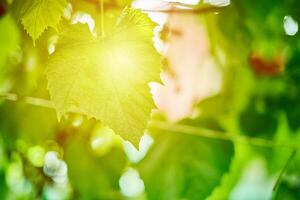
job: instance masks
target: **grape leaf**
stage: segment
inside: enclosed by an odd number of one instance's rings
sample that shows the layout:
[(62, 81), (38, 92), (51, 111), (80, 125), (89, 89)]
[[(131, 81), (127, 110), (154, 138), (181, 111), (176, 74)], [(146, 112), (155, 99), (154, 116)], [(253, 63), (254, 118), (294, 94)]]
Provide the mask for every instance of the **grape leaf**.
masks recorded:
[(49, 27), (51, 27), (55, 29), (61, 18), (63, 11), (67, 4), (67, 0), (15, 0), (13, 3), (13, 11), (15, 16), (20, 20), (28, 34), (31, 36), (34, 41), (39, 38), (44, 31)]
[(118, 19), (114, 31), (104, 37), (98, 36), (93, 36), (86, 25), (78, 24), (66, 26), (61, 33), (57, 46), (57, 50), (50, 59), (47, 69), (48, 88), (53, 101), (59, 116), (64, 115), (65, 113), (74, 109), (78, 112), (102, 121), (125, 139), (137, 146), (149, 119), (151, 110), (154, 106), (148, 84), (151, 81), (159, 81), (159, 75), (161, 62), (158, 54), (152, 44), (153, 29), (155, 25), (146, 15), (137, 10), (126, 8)]

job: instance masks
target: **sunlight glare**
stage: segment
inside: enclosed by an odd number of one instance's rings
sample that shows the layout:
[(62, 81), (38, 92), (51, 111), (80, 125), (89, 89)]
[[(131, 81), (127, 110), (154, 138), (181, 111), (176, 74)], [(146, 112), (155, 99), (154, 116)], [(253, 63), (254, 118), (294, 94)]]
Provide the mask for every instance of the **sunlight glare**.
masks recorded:
[(64, 10), (63, 15), (65, 19), (70, 20), (72, 15), (72, 10), (73, 10), (71, 2), (70, 4), (69, 2)]
[(123, 146), (125, 153), (130, 161), (133, 163), (137, 163), (144, 158), (148, 151), (152, 145), (154, 141), (152, 137), (148, 134), (144, 134), (140, 141), (139, 146), (139, 150), (136, 149), (130, 142), (126, 141), (124, 141)]
[(222, 7), (230, 5), (230, 0), (205, 0), (204, 2), (211, 5), (215, 6)]
[(53, 151), (48, 151), (45, 156), (44, 161), (44, 166), (43, 170), (46, 175), (50, 177), (51, 177), (54, 182), (59, 184), (63, 184), (67, 183), (68, 178), (67, 175), (67, 165), (64, 160), (59, 159), (59, 155), (57, 152)]
[(144, 191), (144, 183), (142, 179), (140, 177), (138, 171), (132, 168), (129, 168), (121, 177), (119, 181), (119, 184), (121, 191), (122, 194), (128, 197), (137, 197), (143, 193)]
[(296, 20), (295, 20), (290, 16), (285, 16), (283, 22), (284, 30), (286, 34), (290, 36), (294, 36), (298, 31), (298, 24)]
[(94, 20), (90, 14), (82, 12), (76, 12), (73, 16), (71, 20), (72, 24), (80, 23), (85, 24), (87, 24), (91, 33), (94, 33), (95, 25), (95, 24)]
[(201, 1), (199, 0), (165, 0), (163, 1), (170, 2), (176, 2), (184, 4), (192, 5), (196, 5)]
[(43, 147), (37, 145), (37, 146), (30, 147), (27, 152), (27, 157), (30, 162), (36, 167), (42, 167), (44, 163), (44, 159), (45, 151)]

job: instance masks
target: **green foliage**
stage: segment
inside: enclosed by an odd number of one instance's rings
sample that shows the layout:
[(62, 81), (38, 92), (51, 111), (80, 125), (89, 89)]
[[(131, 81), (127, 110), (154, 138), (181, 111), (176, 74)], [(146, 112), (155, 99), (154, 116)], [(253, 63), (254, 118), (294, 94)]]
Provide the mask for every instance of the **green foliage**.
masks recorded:
[(20, 39), (19, 32), (15, 23), (10, 15), (4, 15), (0, 20), (0, 30), (1, 28), (0, 37), (0, 41), (1, 45), (0, 52), (0, 65), (1, 69), (3, 68), (7, 58), (12, 51), (16, 50), (18, 44)]
[(84, 133), (78, 133), (73, 139), (72, 143), (68, 144), (66, 148), (66, 154), (65, 152), (66, 161), (69, 166), (73, 166), (69, 171), (69, 177), (72, 182), (78, 198), (83, 199), (108, 199), (106, 200), (120, 199), (122, 195), (118, 193), (118, 180), (120, 177), (123, 169), (125, 165), (125, 159), (124, 154), (121, 150), (116, 148), (112, 150), (109, 154), (99, 158), (92, 151), (89, 145), (88, 137)]
[[(1, 113), (0, 120), (1, 127), (0, 130), (1, 134), (5, 139), (7, 143), (11, 142), (15, 139), (20, 139), (32, 144), (42, 144), (46, 141), (51, 139), (55, 139), (55, 133), (57, 124), (57, 120), (54, 112), (49, 112), (49, 109), (45, 108), (40, 108), (24, 106), (25, 105), (14, 106), (10, 103), (5, 103), (0, 109)], [(14, 113), (16, 115), (10, 115), (10, 113)], [(26, 118), (23, 117), (26, 116)]]
[[(206, 199), (211, 200), (236, 199), (263, 200), (300, 199), (300, 156), (299, 152), (300, 132), (300, 45), (299, 32), (288, 36), (283, 25), (286, 16), (292, 17), (295, 22), (300, 22), (299, 1), (262, 0), (258, 3), (248, 0), (232, 0), (229, 6), (218, 9), (217, 13), (203, 1), (191, 10), (177, 11), (181, 15), (191, 12), (191, 19), (200, 18), (199, 27), (207, 30), (209, 42), (205, 55), (219, 67), (223, 82), (220, 93), (196, 103), (194, 114), (179, 122), (168, 122), (160, 117), (165, 113), (155, 112), (149, 82), (160, 82), (161, 56), (153, 46), (153, 37), (159, 28), (144, 12), (130, 7), (131, 0), (9, 0), (0, 2), (0, 194), (0, 199), (108, 199), (115, 200), (122, 199), (157, 200), (182, 199), (191, 200)], [(168, 34), (181, 41), (182, 33), (172, 26), (172, 19), (164, 30), (164, 42), (168, 45)], [(174, 90), (175, 97), (184, 93), (181, 87), (164, 80), (164, 84)], [(163, 77), (168, 73), (176, 83), (178, 74), (172, 71), (172, 66), (165, 66)], [(128, 180), (123, 176), (128, 169), (134, 169), (139, 180), (132, 179)], [(180, 61), (185, 59), (182, 49), (177, 49)], [(171, 7), (180, 9), (185, 3), (173, 3)], [(149, 16), (162, 16), (167, 13), (150, 12)], [(182, 69), (182, 73), (194, 61), (188, 60)], [(89, 31), (86, 18), (96, 27)], [(85, 16), (76, 23), (77, 14)], [(125, 179), (127, 193), (120, 181)], [(210, 64), (203, 55), (203, 65)], [(150, 9), (170, 9), (166, 7), (154, 7)], [(146, 132), (149, 140), (141, 136)]]
[(205, 199), (211, 194), (215, 187), (219, 185), (222, 177), (228, 170), (234, 153), (233, 146), (231, 142), (220, 141), (211, 139), (207, 139), (190, 135), (181, 135), (180, 133), (172, 132), (166, 132), (155, 130), (151, 131), (158, 135), (155, 138), (156, 142), (147, 156), (138, 167), (144, 180), (148, 199), (152, 200), (185, 199)]
[[(264, 134), (268, 135), (272, 135), (276, 131), (278, 122), (276, 112), (270, 110), (260, 111), (259, 110), (254, 104), (255, 103), (251, 103), (246, 109), (243, 113), (241, 113), (239, 122), (241, 127), (241, 130), (246, 134), (252, 136), (263, 136)], [(249, 124), (256, 124), (256, 126), (252, 126)]]
[(12, 69), (9, 65), (10, 62), (9, 59), (12, 55), (13, 51), (17, 50), (17, 45), (19, 44), (20, 38), (19, 31), (15, 23), (10, 15), (4, 15), (0, 20), (0, 42), (1, 46), (0, 51), (0, 91), (6, 91), (9, 86), (9, 82), (7, 79), (11, 74)]
[(49, 27), (56, 29), (59, 22), (63, 14), (63, 11), (67, 4), (67, 0), (14, 0), (12, 7), (14, 14), (18, 20), (20, 20), (28, 34), (32, 37), (33, 41), (39, 38), (44, 31)]
[[(232, 4), (218, 15), (212, 15), (206, 16), (207, 21), (215, 25), (207, 24), (210, 28), (214, 27), (210, 32), (212, 41), (218, 41), (215, 45), (215, 53), (218, 57), (217, 50), (220, 47), (227, 58), (225, 62), (226, 70), (225, 85), (221, 95), (214, 100), (223, 109), (212, 116), (219, 119), (226, 129), (233, 134), (264, 138), (280, 143), (298, 146), (299, 133), (298, 102), (299, 91), (297, 87), (298, 73), (299, 41), (298, 36), (287, 36), (284, 31), (283, 20), (286, 15), (290, 15), (298, 22), (299, 16), (295, 10), (299, 3), (295, 1), (286, 2), (278, 1), (272, 2), (262, 1), (257, 5), (250, 1), (232, 1)], [(259, 157), (266, 162), (269, 175), (278, 178), (278, 174), (285, 164), (291, 152), (282, 148), (267, 149), (240, 145), (236, 149), (236, 154), (231, 167), (230, 173), (225, 176), (222, 183), (213, 196), (217, 199), (230, 197), (230, 193), (237, 184), (241, 177), (242, 169), (253, 159)], [(271, 192), (274, 199), (297, 199), (297, 189), (299, 185), (299, 171), (284, 169), (283, 178), (278, 180), (279, 187)], [(199, 109), (214, 110), (216, 103), (199, 104)], [(295, 169), (299, 165), (297, 155), (287, 167)], [(283, 191), (294, 191), (289, 194)]]

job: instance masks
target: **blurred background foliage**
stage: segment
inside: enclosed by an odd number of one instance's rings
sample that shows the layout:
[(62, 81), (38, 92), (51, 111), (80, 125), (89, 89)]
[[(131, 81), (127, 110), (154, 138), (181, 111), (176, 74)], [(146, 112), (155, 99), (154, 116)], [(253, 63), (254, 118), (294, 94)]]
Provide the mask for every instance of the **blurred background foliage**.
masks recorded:
[[(300, 142), (300, 42), (298, 29), (300, 1), (294, 0), (262, 0), (258, 2), (247, 0), (232, 0), (180, 1), (176, 3), (156, 0), (150, 3), (142, 0), (136, 1), (104, 1), (106, 20), (114, 20), (124, 6), (132, 5), (138, 7), (149, 6), (149, 9), (170, 10), (175, 9), (175, 12), (149, 12), (149, 16), (155, 21), (159, 18), (156, 45), (163, 44), (163, 49), (158, 49), (164, 58), (165, 68), (162, 73), (163, 86), (159, 85), (153, 95), (158, 109), (153, 112), (152, 121), (140, 142), (139, 151), (133, 145), (114, 134), (112, 130), (96, 121), (77, 114), (72, 114), (58, 122), (55, 112), (43, 99), (49, 99), (45, 74), (45, 63), (49, 56), (55, 49), (55, 43), (58, 37), (55, 29), (49, 28), (34, 42), (27, 34), (13, 8), (15, 1), (0, 0), (0, 188), (0, 199), (151, 199), (155, 200), (184, 199), (218, 199), (249, 200), (282, 199), (293, 200), (300, 199), (300, 156), (298, 151)], [(73, 0), (68, 3), (58, 29), (63, 28), (63, 24), (74, 19), (93, 18), (93, 24), (88, 19), (84, 22), (94, 26), (97, 32), (100, 21), (99, 0)], [(182, 6), (188, 7), (195, 11), (180, 12)], [(257, 137), (259, 142), (250, 140)], [(214, 67), (217, 72), (209, 71)], [(39, 102), (34, 98), (27, 97), (39, 97)], [(35, 104), (47, 105), (41, 107)]]

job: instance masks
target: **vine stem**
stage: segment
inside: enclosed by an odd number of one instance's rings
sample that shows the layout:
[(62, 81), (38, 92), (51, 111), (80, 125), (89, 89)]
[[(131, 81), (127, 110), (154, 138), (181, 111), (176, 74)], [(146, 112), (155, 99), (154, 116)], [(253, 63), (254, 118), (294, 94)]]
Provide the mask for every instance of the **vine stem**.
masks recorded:
[(21, 102), (31, 105), (33, 105), (48, 108), (54, 109), (55, 108), (53, 104), (50, 100), (43, 99), (41, 98), (31, 97), (25, 96), (27, 97), (23, 97), (13, 93), (0, 93), (0, 99), (5, 99), (10, 101)]
[[(149, 123), (149, 127), (172, 132), (177, 133), (182, 133), (191, 135), (195, 135), (201, 137), (215, 139), (224, 140), (241, 143), (270, 148), (284, 148), (294, 150), (296, 151), (300, 149), (296, 146), (284, 144), (278, 143), (273, 141), (260, 138), (250, 137), (239, 135), (233, 135), (220, 131), (213, 130), (205, 128), (193, 126), (179, 124), (175, 124), (161, 121), (154, 120)], [(34, 97), (21, 97), (16, 94), (12, 93), (0, 93), (0, 98), (11, 101), (18, 102), (22, 102), (31, 105), (43, 107), (52, 109), (56, 109), (53, 104), (50, 100)], [(76, 110), (71, 112), (76, 113)]]
[(101, 37), (104, 37), (105, 35), (104, 20), (104, 0), (100, 0), (100, 10), (101, 24)]
[(297, 152), (298, 151), (294, 150), (289, 157), (284, 166), (280, 172), (278, 177), (273, 187), (273, 192), (277, 190), (279, 185), (280, 185), (280, 183), (282, 179), (282, 177), (284, 173), (295, 156), (296, 156)]
[(151, 121), (150, 126), (154, 128), (157, 128), (161, 130), (170, 131), (176, 133), (184, 133), (186, 134), (199, 136), (207, 138), (224, 140), (253, 145), (258, 146), (273, 148), (276, 147), (280, 148), (284, 148), (294, 150), (298, 150), (296, 146), (288, 145), (274, 142), (274, 141), (264, 139), (260, 138), (250, 137), (239, 135), (234, 135), (228, 134), (224, 132), (205, 128), (186, 125), (178, 124), (173, 124), (160, 121)]

